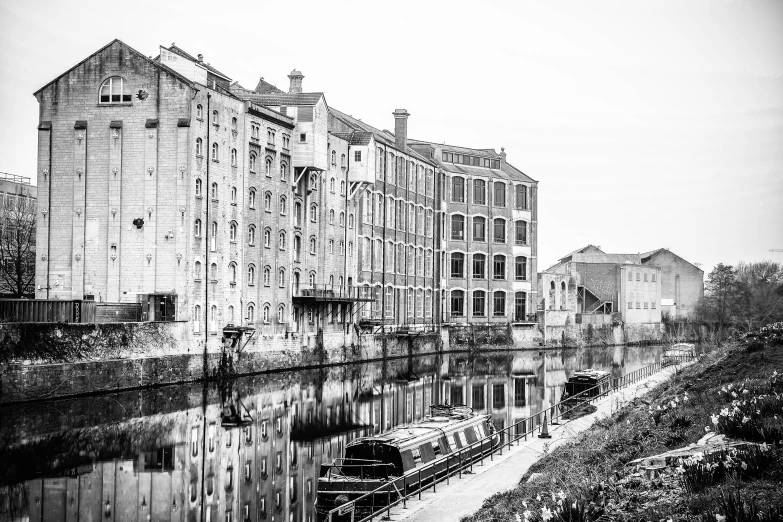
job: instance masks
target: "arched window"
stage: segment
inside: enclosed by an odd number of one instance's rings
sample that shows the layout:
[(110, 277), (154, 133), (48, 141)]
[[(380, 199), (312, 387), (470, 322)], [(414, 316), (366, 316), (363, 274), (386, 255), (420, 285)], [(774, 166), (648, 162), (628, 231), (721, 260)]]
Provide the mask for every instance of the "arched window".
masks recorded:
[(294, 206), (294, 223), (296, 227), (301, 227), (302, 223), (302, 205), (300, 201), (295, 201)]
[(210, 250), (215, 252), (216, 248), (217, 235), (218, 227), (217, 222), (212, 222), (211, 228), (210, 245)]
[(318, 188), (318, 178), (316, 174), (312, 174), (310, 177), (310, 189), (313, 190), (317, 190)]
[(317, 220), (317, 205), (313, 204), (310, 208), (310, 221), (312, 222), (316, 222)]
[(233, 305), (229, 305), (228, 308), (228, 322), (231, 324), (235, 323), (234, 322), (234, 307)]
[(464, 316), (464, 291), (460, 290), (452, 290), (450, 302), (451, 306), (451, 315), (454, 317), (460, 317)]
[(311, 237), (309, 241), (310, 252), (311, 256), (316, 254), (316, 239), (315, 237)]
[(230, 197), (231, 203), (232, 205), (236, 205), (236, 195), (237, 191), (235, 186), (234, 188), (232, 185), (230, 192)]
[(217, 264), (213, 262), (210, 266), (210, 272), (209, 277), (210, 281), (215, 282), (217, 281)]
[(472, 277), (475, 279), (486, 279), (486, 255), (484, 254), (478, 253), (473, 255), (472, 272)]
[(254, 323), (255, 319), (255, 306), (252, 302), (248, 304), (247, 309), (247, 317), (246, 319), (248, 324), (250, 324)]
[(330, 180), (330, 192), (333, 193), (335, 192), (335, 179), (333, 176)]
[(282, 324), (284, 323), (285, 315), (285, 305), (280, 304), (278, 308), (278, 315), (277, 317), (278, 323)]
[(214, 161), (218, 161), (219, 159), (219, 147), (218, 143), (213, 143), (212, 146), (212, 160)]
[(565, 281), (561, 282), (561, 297), (560, 310), (566, 310), (567, 294), (567, 287)]
[(515, 279), (522, 281), (527, 280), (527, 258), (524, 256), (517, 256), (515, 259)]
[(203, 141), (201, 138), (197, 138), (196, 141), (196, 156), (199, 157), (203, 156)]
[(482, 290), (474, 290), (472, 302), (473, 300), (472, 312), (473, 316), (483, 317), (486, 313), (486, 292)]
[(279, 235), (279, 249), (281, 250), (285, 250), (286, 248), (286, 233), (285, 231), (281, 231)]
[(282, 162), (280, 166), (280, 176), (282, 181), (288, 180), (287, 179), (288, 171), (288, 167), (287, 163), (283, 162)]
[(505, 274), (506, 266), (506, 256), (498, 254), (494, 256), (493, 261), (493, 279), (497, 280), (501, 280), (506, 278)]
[(516, 186), (516, 209), (526, 210), (528, 208), (527, 187), (521, 184)]
[(231, 127), (233, 132), (237, 132), (238, 130), (238, 121), (236, 117), (232, 117)]
[(194, 225), (194, 235), (196, 238), (200, 238), (202, 232), (201, 227), (202, 229), (202, 223), (200, 219), (196, 219)]
[(273, 162), (271, 157), (267, 156), (265, 160), (265, 175), (271, 177), (272, 169)]
[(263, 243), (265, 248), (270, 248), (271, 242), (271, 231), (268, 227), (264, 230), (263, 239)]
[(346, 156), (347, 155), (343, 154), (341, 156), (341, 168), (345, 168), (346, 164)]
[(354, 214), (352, 213), (350, 213), (348, 218), (349, 228), (354, 228)]
[(345, 193), (346, 184), (344, 180), (340, 182), (340, 195), (344, 197)]
[(271, 282), (271, 269), (269, 266), (265, 266), (263, 272), (263, 282), (264, 286), (270, 286)]
[(502, 291), (495, 291), (493, 295), (493, 315), (497, 317), (498, 316), (506, 316), (506, 293)]
[(210, 308), (210, 323), (209, 327), (211, 332), (216, 332), (217, 330), (217, 306), (213, 304)]
[(130, 88), (122, 78), (118, 76), (113, 76), (104, 81), (100, 88), (99, 103), (104, 104), (128, 103), (132, 102), (132, 97)]
[(332, 225), (334, 224), (334, 218), (335, 214), (333, 209), (330, 209), (329, 212), (329, 224)]
[(201, 267), (202, 265), (200, 261), (195, 261), (194, 266), (194, 280), (198, 281), (201, 280)]
[(237, 223), (233, 220), (230, 224), (229, 229), (230, 235), (230, 239), (231, 243), (236, 241), (237, 229)]
[(282, 288), (283, 287), (285, 287), (285, 268), (280, 267), (278, 274), (278, 286)]
[(340, 212), (339, 217), (339, 225), (340, 227), (344, 227), (345, 225), (345, 216), (344, 212)]
[(250, 246), (254, 246), (255, 242), (255, 234), (256, 228), (253, 224), (248, 227), (248, 243)]
[(199, 119), (203, 119), (203, 106), (200, 104), (198, 104), (196, 108), (196, 118)]
[(231, 165), (232, 167), (236, 167), (237, 165), (237, 150), (234, 148), (232, 148), (231, 151)]
[(316, 273), (314, 272), (310, 272), (308, 277), (309, 285), (312, 287), (314, 287), (316, 283)]
[(451, 269), (450, 274), (452, 278), (464, 278), (464, 254), (459, 252), (455, 252), (451, 254)]
[(516, 232), (516, 239), (515, 243), (518, 245), (527, 245), (527, 222), (520, 220), (516, 222), (515, 230)]
[(493, 237), (495, 243), (506, 243), (506, 221), (502, 218), (495, 218), (493, 224)]
[(473, 240), (476, 241), (482, 241), (482, 242), (486, 240), (486, 218), (479, 216), (475, 216), (472, 218), (473, 228)]
[(247, 277), (248, 285), (254, 285), (255, 283), (255, 269), (254, 265), (250, 264), (249, 266), (248, 264)]
[(268, 212), (271, 212), (271, 207), (272, 193), (268, 191), (265, 193), (264, 200), (264, 210)]
[(232, 285), (236, 284), (237, 272), (237, 267), (236, 263), (232, 262), (229, 265), (229, 281)]
[(285, 196), (281, 196), (280, 199), (280, 214), (284, 216), (287, 212), (287, 199)]
[(219, 113), (217, 110), (213, 110), (212, 115), (212, 123), (216, 125), (219, 124)]
[(195, 196), (198, 197), (202, 197), (202, 186), (203, 184), (201, 179), (199, 178), (200, 179), (196, 179), (195, 188)]
[(331, 152), (331, 164), (336, 166), (336, 152), (337, 151), (333, 150)]
[(255, 153), (251, 152), (249, 156), (249, 169), (252, 174), (256, 171), (256, 166), (257, 156)]
[(249, 208), (254, 209), (255, 207), (256, 191), (254, 188), (250, 188), (249, 191), (248, 204)]
[(200, 333), (200, 324), (201, 312), (201, 308), (199, 305), (195, 305), (194, 310), (193, 325), (194, 323), (194, 333)]
[(264, 324), (269, 324), (270, 314), (270, 306), (267, 302), (263, 307), (263, 311), (262, 320)]
[(481, 179), (475, 179), (473, 182), (473, 204), (480, 205), (486, 205), (486, 184), (485, 180)]
[(211, 199), (213, 200), (217, 200), (218, 198), (218, 183), (212, 183), (211, 186)]
[(344, 249), (344, 242), (345, 241), (341, 240), (339, 242), (339, 253), (340, 255), (344, 255), (345, 254)]

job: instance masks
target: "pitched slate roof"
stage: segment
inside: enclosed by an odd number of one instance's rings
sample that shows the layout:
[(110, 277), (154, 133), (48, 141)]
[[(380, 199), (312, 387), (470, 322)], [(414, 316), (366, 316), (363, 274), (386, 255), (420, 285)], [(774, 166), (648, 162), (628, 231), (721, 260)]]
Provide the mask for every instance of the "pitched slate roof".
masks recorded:
[(258, 82), (254, 90), (255, 94), (267, 94), (282, 93), (285, 92), (275, 86), (265, 81), (263, 77), (261, 77)]
[[(398, 150), (394, 134), (388, 131), (378, 129), (340, 111), (332, 107), (328, 107), (332, 116), (338, 119), (347, 126), (362, 132), (372, 134), (377, 142), (382, 143)], [(433, 159), (425, 157), (409, 147), (406, 147), (405, 153), (420, 160), (432, 165), (437, 166), (437, 164)]]
[(413, 143), (433, 145), (441, 147), (451, 152), (463, 153), (480, 157), (500, 159), (502, 157), (493, 149), (478, 149), (459, 146), (442, 143), (438, 143), (424, 140), (410, 139), (408, 141)]
[(521, 171), (506, 161), (503, 161), (501, 165), (504, 172), (506, 172), (513, 179), (520, 181), (524, 181), (534, 183), (538, 182), (532, 178)]
[(212, 73), (225, 79), (230, 81), (232, 79), (216, 69), (210, 65), (202, 61), (199, 61), (198, 58), (194, 57), (177, 46), (173, 44), (168, 48), (169, 51), (185, 58), (194, 62), (198, 63)]
[(324, 93), (284, 93), (262, 94), (249, 94), (244, 97), (260, 105), (269, 106), (315, 106), (321, 98), (325, 98)]

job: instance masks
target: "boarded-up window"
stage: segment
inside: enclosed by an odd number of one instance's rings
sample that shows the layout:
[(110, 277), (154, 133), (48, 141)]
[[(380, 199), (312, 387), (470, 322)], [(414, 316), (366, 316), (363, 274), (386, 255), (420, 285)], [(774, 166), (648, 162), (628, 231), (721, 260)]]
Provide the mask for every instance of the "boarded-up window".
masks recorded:
[(313, 122), (313, 107), (299, 107), (297, 111), (298, 122)]

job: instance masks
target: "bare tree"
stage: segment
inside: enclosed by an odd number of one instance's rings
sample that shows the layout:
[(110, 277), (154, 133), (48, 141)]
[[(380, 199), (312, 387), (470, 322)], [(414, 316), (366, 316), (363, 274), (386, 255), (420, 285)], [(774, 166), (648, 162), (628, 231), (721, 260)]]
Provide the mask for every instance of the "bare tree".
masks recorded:
[(23, 192), (15, 196), (7, 197), (6, 201), (0, 203), (0, 293), (7, 297), (32, 297), (34, 293), (36, 221), (36, 200), (27, 193)]

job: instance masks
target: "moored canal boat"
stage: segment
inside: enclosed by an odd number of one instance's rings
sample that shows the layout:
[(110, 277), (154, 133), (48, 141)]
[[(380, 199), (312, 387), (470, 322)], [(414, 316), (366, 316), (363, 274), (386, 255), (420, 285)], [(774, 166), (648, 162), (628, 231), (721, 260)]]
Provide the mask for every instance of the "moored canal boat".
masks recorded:
[(441, 406), (431, 406), (431, 415), (418, 422), (393, 429), (384, 434), (356, 439), (347, 445), (344, 457), (336, 459), (330, 464), (322, 464), (317, 490), (316, 507), (320, 519), (326, 519), (330, 510), (350, 502), (372, 491), (379, 490), (359, 500), (351, 509), (370, 513), (399, 498), (404, 490), (416, 490), (421, 479), (422, 485), (431, 484), (434, 473), (439, 477), (486, 456), (498, 447), (500, 439), (490, 421), (490, 415), (474, 413), (471, 408), (464, 406)]
[(610, 374), (606, 371), (589, 368), (584, 370), (576, 371), (565, 384), (561, 398), (561, 402), (585, 402), (595, 397), (606, 394), (610, 391)]

